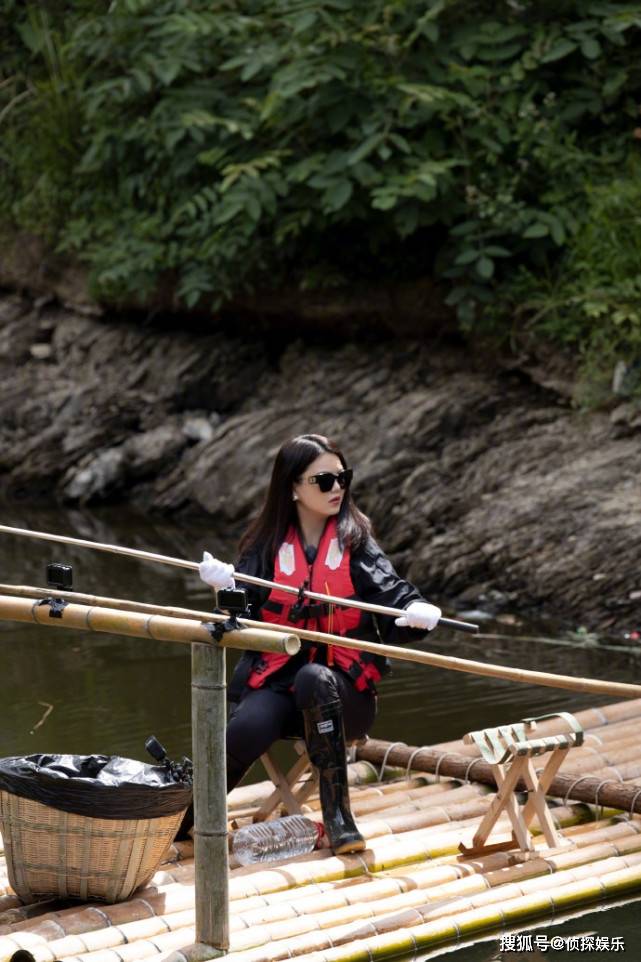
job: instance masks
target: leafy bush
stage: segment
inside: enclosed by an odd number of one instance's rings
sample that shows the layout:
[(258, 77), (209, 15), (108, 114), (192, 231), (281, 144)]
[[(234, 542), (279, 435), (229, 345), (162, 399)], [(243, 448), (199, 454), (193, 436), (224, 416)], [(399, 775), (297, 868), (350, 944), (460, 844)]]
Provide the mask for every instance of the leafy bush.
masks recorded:
[[(374, 277), (411, 278), (435, 272), (451, 285), (449, 300), (468, 330), (497, 325), (495, 304), (512, 304), (519, 283), (526, 302), (538, 278), (576, 271), (600, 191), (635, 151), (641, 81), (639, 4), (577, 0), (381, 0), (246, 0), (242, 4), (201, 0), (115, 0), (99, 9), (95, 3), (45, 3), (46, 15), (0, 0), (13, 26), (11, 79), (0, 91), (5, 100), (0, 171), (12, 188), (0, 192), (0, 218), (56, 234), (60, 248), (73, 251), (90, 266), (97, 296), (112, 300), (150, 297), (160, 283), (171, 284), (184, 304), (219, 304), (251, 286), (340, 284)], [(560, 313), (550, 332), (583, 343), (583, 324), (569, 317), (566, 331)], [(511, 318), (499, 315), (499, 327), (509, 331)]]
[(579, 350), (582, 358), (583, 377), (578, 385), (578, 398), (589, 403), (598, 401), (608, 394), (618, 363), (629, 371), (621, 386), (621, 393), (641, 395), (641, 373), (638, 369), (641, 358), (641, 165), (637, 161), (607, 184), (586, 188), (586, 209), (582, 229), (573, 234), (566, 247), (562, 272), (542, 276), (522, 267), (516, 279), (503, 285), (497, 317), (522, 317), (528, 332)]
[[(73, 172), (79, 156), (82, 90), (73, 59), (66, 52), (66, 4), (26, 8), (13, 0), (5, 0), (0, 37), (0, 95), (5, 101), (0, 113), (0, 209), (5, 219), (55, 240), (60, 234), (68, 217), (73, 198)], [(83, 9), (81, 3), (76, 5), (76, 11)]]

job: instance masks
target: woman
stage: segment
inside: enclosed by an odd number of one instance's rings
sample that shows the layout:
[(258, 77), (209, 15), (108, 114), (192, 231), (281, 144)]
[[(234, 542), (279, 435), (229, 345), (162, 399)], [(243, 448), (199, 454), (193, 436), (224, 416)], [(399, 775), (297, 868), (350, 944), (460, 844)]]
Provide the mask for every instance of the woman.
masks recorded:
[[(241, 540), (237, 571), (298, 588), (405, 609), (405, 615), (396, 619), (376, 617), (353, 608), (316, 603), (288, 592), (246, 586), (252, 618), (352, 637), (386, 642), (412, 640), (436, 626), (441, 610), (423, 600), (414, 586), (401, 579), (372, 537), (370, 521), (354, 504), (350, 491), (352, 472), (339, 448), (324, 436), (312, 434), (299, 436), (285, 443), (277, 454), (265, 503)], [(298, 655), (245, 652), (238, 663), (230, 685), (229, 700), (235, 704), (227, 728), (227, 791), (237, 784), (253, 762), (281, 737), (304, 734), (310, 760), (318, 771), (322, 813), (328, 841), (335, 854), (359, 850), (366, 846), (350, 812), (344, 741), (362, 738), (372, 726), (376, 710), (376, 683), (388, 669), (387, 659), (343, 647), (304, 642)], [(215, 589), (234, 587), (234, 567), (205, 554), (199, 570), (202, 580)]]

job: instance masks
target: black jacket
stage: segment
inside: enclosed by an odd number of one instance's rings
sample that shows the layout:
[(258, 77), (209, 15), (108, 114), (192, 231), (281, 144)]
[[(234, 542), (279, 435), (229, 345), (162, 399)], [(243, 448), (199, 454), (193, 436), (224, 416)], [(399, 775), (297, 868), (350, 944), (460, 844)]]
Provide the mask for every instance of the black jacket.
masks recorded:
[[(424, 600), (416, 588), (398, 575), (391, 563), (375, 540), (369, 536), (361, 547), (351, 552), (350, 561), (350, 575), (358, 600), (389, 607), (404, 609), (412, 602)], [(363, 612), (355, 637), (386, 644), (404, 644), (417, 641), (424, 636), (424, 632), (414, 629), (400, 628), (395, 625), (393, 617)], [(230, 683), (228, 696), (230, 701), (238, 701), (254, 664), (260, 656), (259, 652), (245, 651), (238, 663)], [(268, 678), (269, 687), (288, 690), (296, 670), (307, 661), (307, 645), (304, 641), (301, 653), (293, 658), (279, 671)], [(242, 556), (236, 566), (236, 571), (268, 580), (274, 579), (274, 564), (263, 565), (259, 551)], [(261, 610), (270, 593), (270, 589), (242, 583), (238, 585), (247, 591), (251, 619), (262, 620)], [(377, 663), (382, 674), (390, 671), (387, 659), (377, 658)]]

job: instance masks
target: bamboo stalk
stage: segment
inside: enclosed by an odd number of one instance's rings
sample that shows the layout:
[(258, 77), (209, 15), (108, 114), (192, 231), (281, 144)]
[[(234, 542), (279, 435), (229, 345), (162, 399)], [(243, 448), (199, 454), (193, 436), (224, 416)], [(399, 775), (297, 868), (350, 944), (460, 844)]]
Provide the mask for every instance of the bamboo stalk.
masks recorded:
[[(139, 949), (143, 952), (146, 939), (158, 932), (157, 923), (151, 918), (121, 924), (111, 912), (112, 925), (93, 934), (83, 935), (82, 942), (85, 948), (82, 954), (82, 962), (101, 962), (103, 952), (114, 946), (137, 941)], [(69, 962), (75, 957), (78, 942), (76, 933), (72, 930), (68, 935), (48, 940), (41, 934), (16, 932), (9, 943), (0, 941), (0, 959), (5, 962), (7, 948), (15, 950), (16, 945), (30, 952), (35, 962), (53, 962), (57, 959), (64, 959)], [(363, 905), (359, 898), (353, 906), (353, 888), (346, 891), (348, 901), (332, 909), (325, 899), (325, 910), (320, 921), (311, 921), (311, 927), (329, 928), (343, 921), (345, 916), (358, 917)], [(248, 944), (260, 944), (266, 935), (255, 928), (259, 917), (255, 915), (247, 917), (234, 927), (238, 935), (232, 940), (234, 952)], [(393, 897), (398, 895), (398, 886), (392, 889), (384, 884), (369, 892), (370, 914), (375, 915), (387, 912), (389, 903), (384, 893), (385, 888)], [(177, 913), (171, 920), (166, 913), (162, 916), (166, 925), (171, 931), (190, 926), (193, 920), (187, 911)], [(461, 891), (480, 891), (486, 887), (480, 875), (477, 882), (462, 878), (457, 888)], [(300, 910), (294, 914), (295, 932), (300, 933), (310, 927), (310, 915), (305, 919), (299, 918)], [(274, 918), (275, 926), (270, 926), (268, 936), (271, 941), (280, 937), (279, 918)], [(166, 940), (154, 937), (153, 942), (158, 948), (166, 946)], [(289, 937), (292, 933), (291, 926), (285, 926), (284, 934)], [(422, 892), (417, 901), (424, 902), (425, 896)], [(540, 865), (540, 872), (547, 871), (547, 867)], [(243, 935), (246, 931), (251, 926), (250, 936)], [(189, 931), (181, 936), (184, 945), (185, 938)], [(311, 916), (318, 918), (318, 914), (315, 910)], [(279, 916), (282, 912), (278, 909), (274, 915)], [(245, 909), (242, 901), (238, 908)], [(641, 847), (641, 839), (636, 839)], [(137, 959), (139, 955), (130, 956)]]
[[(641, 694), (641, 685), (582, 678), (523, 669), (517, 669), (395, 646), (391, 646), (298, 628), (296, 633), (299, 638), (337, 645), (418, 664), (470, 673), (487, 677), (495, 677), (525, 684), (534, 684), (568, 690), (638, 699)], [(211, 621), (221, 620), (222, 617), (203, 612), (189, 612), (189, 617), (194, 616)], [(238, 619), (244, 627), (262, 627), (262, 622)], [(78, 598), (77, 594), (55, 591), (56, 597)], [(284, 626), (271, 625), (270, 631), (289, 630)], [(44, 589), (35, 589), (38, 593)], [(0, 606), (0, 618), (3, 613)], [(118, 600), (111, 599), (112, 604)], [(172, 609), (176, 614), (178, 609)], [(131, 611), (136, 609), (126, 608)]]
[[(199, 569), (198, 563), (146, 551), (101, 543), (87, 540), (18, 528), (0, 524), (0, 532), (37, 539), (78, 546), (153, 562), (195, 570)], [(321, 593), (303, 590), (304, 596), (313, 600), (319, 600), (342, 607), (346, 607), (396, 617), (405, 615), (404, 610)], [(299, 589), (291, 586), (235, 571), (233, 576), (241, 582), (283, 591), (295, 595), (299, 595)], [(478, 633), (478, 625), (446, 618), (440, 618), (438, 624), (466, 632)]]
[[(197, 910), (196, 915), (197, 947), (193, 951), (209, 959), (226, 952), (228, 947), (228, 880), (224, 734), (225, 724), (225, 645), (255, 646), (259, 650), (275, 650), (293, 654), (301, 648), (297, 637), (263, 630), (231, 630), (214, 640), (200, 621), (68, 604), (52, 622), (58, 626), (109, 632), (165, 640), (186, 642), (192, 644), (192, 692), (194, 743), (196, 754), (194, 795), (196, 849), (195, 853)], [(49, 618), (55, 610), (26, 599), (0, 598), (0, 614), (5, 617), (51, 625)]]
[(593, 744), (599, 746), (607, 746), (620, 740), (627, 739), (628, 735), (638, 733), (639, 723), (639, 716), (633, 719), (614, 723), (606, 727), (602, 727), (586, 730), (584, 740), (586, 744)]
[[(435, 902), (420, 903), (419, 898), (409, 899), (406, 907), (398, 907), (395, 913), (383, 918), (375, 917), (366, 928), (359, 930), (351, 926), (331, 932), (332, 945), (339, 945), (368, 935), (373, 927), (377, 934), (416, 926), (417, 922), (455, 915), (459, 916), (462, 912), (481, 909), (497, 903), (539, 894), (545, 894), (550, 890), (562, 890), (565, 898), (572, 889), (568, 887), (587, 880), (593, 881), (593, 865), (583, 865), (562, 872), (555, 876), (546, 875), (533, 878), (521, 883), (506, 883), (498, 889), (487, 891), (482, 884), (468, 885), (469, 892), (462, 891), (446, 901), (447, 895)], [(641, 856), (638, 852), (634, 856), (603, 859), (599, 864), (599, 878), (640, 864)], [(276, 945), (275, 950), (264, 955), (265, 960), (275, 960), (284, 957)], [(394, 913), (394, 905), (388, 904), (387, 908)]]
[(229, 947), (228, 850), (226, 797), (226, 762), (225, 739), (226, 713), (225, 650), (211, 645), (192, 645), (192, 741), (194, 749), (194, 822), (195, 888), (196, 910), (195, 915), (196, 941), (204, 958), (213, 958), (226, 953)]
[(349, 925), (323, 933), (315, 932), (303, 938), (291, 939), (281, 945), (269, 943), (263, 948), (234, 953), (234, 962), (268, 962), (297, 955), (305, 962), (358, 962), (415, 952), (515, 922), (537, 917), (578, 905), (636, 890), (641, 886), (641, 867), (637, 864), (626, 865), (621, 859), (622, 869), (611, 863), (608, 871), (599, 882), (571, 872), (560, 878), (552, 878), (550, 887), (518, 894), (506, 899), (484, 900), (480, 897), (478, 906), (467, 907), (464, 898), (448, 904), (426, 907), (427, 921), (421, 923), (420, 916), (413, 914), (372, 922), (360, 927)]
[(393, 836), (433, 826), (446, 824), (455, 821), (462, 821), (480, 817), (485, 814), (491, 803), (493, 796), (489, 794), (484, 797), (480, 797), (456, 804), (449, 808), (441, 806), (428, 808), (408, 813), (397, 812), (392, 815), (381, 815), (375, 819), (359, 819), (358, 824), (360, 832), (366, 840), (386, 834)]
[[(361, 798), (360, 794), (352, 794), (351, 799), (351, 812), (360, 819), (371, 813), (377, 814), (389, 810), (396, 814), (425, 810), (434, 807), (450, 806), (473, 797), (477, 798), (482, 791), (490, 791), (486, 788), (482, 789), (478, 784), (472, 784), (461, 786), (454, 785), (446, 792), (427, 791), (434, 786), (426, 786), (425, 790), (413, 789), (403, 793)], [(311, 799), (306, 803), (311, 810), (316, 810), (320, 808), (320, 803), (318, 799)]]
[[(641, 699), (633, 699), (584, 710), (573, 713), (576, 720), (586, 733), (586, 738), (588, 732), (606, 741), (619, 737), (619, 733), (629, 726), (634, 727), (641, 718)], [(475, 756), (479, 754), (479, 748), (474, 744), (466, 744), (462, 738), (433, 744), (432, 748), (444, 751), (453, 751), (463, 755)], [(540, 737), (567, 731), (567, 724), (559, 717), (537, 722), (536, 733)]]
[[(491, 765), (479, 757), (471, 760), (454, 752), (442, 752), (433, 748), (415, 748), (388, 743), (375, 739), (368, 739), (365, 744), (357, 747), (357, 756), (380, 765), (385, 758), (392, 764), (402, 766), (410, 762), (414, 770), (433, 772), (437, 771), (442, 775), (465, 780), (469, 779), (496, 786)], [(580, 777), (570, 774), (557, 773), (550, 785), (547, 794), (576, 801), (605, 805), (624, 811), (641, 813), (641, 794), (636, 787), (617, 782), (605, 782), (601, 779), (590, 776)], [(516, 789), (524, 790), (526, 786), (520, 781)]]
[[(375, 873), (435, 859), (444, 855), (451, 856), (458, 854), (458, 845), (462, 837), (471, 838), (479, 819), (467, 819), (460, 822), (449, 822), (446, 827), (439, 825), (425, 830), (409, 832), (399, 839), (388, 835), (370, 841), (369, 848), (359, 855), (332, 856), (322, 852), (315, 852), (303, 861), (299, 860), (287, 864), (286, 868), (278, 865), (243, 869), (230, 873), (230, 900), (242, 899), (256, 895), (268, 896), (276, 892), (286, 892), (300, 886), (330, 882), (335, 884), (341, 880), (358, 878), (368, 873)], [(554, 812), (562, 825), (572, 825), (591, 817), (589, 810), (581, 805), (569, 809), (560, 807)], [(193, 879), (193, 870), (171, 873), (185, 884)], [(499, 824), (505, 827), (507, 839), (509, 823), (506, 819)]]
[[(541, 864), (537, 876), (518, 881), (506, 881), (489, 891), (482, 875), (464, 878), (441, 887), (432, 899), (427, 900), (424, 891), (415, 891), (336, 907), (326, 906), (320, 911), (306, 911), (290, 912), (284, 919), (269, 913), (263, 922), (257, 913), (246, 914), (237, 918), (231, 945), (234, 955), (259, 946), (251, 956), (253, 962), (271, 962), (314, 947), (319, 932), (327, 931), (328, 944), (338, 945), (353, 941), (374, 930), (377, 934), (414, 926), (419, 922), (463, 912), (515, 898), (534, 894), (551, 888), (558, 889), (593, 876), (594, 870), (586, 854), (585, 861), (550, 877), (548, 867)], [(599, 864), (600, 875), (604, 876), (639, 863), (639, 851), (628, 856), (604, 857)], [(111, 937), (110, 944), (122, 944), (124, 934), (129, 942), (153, 933), (150, 926), (139, 928), (132, 926)], [(57, 947), (50, 943), (47, 950), (35, 955), (36, 962), (49, 962), (61, 958), (72, 961), (56, 952)], [(99, 962), (99, 957), (94, 953), (83, 956), (83, 962)], [(371, 920), (365, 929), (361, 928), (364, 915)], [(176, 931), (169, 918), (166, 922)]]
[[(346, 885), (337, 885), (322, 893), (315, 887), (313, 891), (298, 889), (293, 898), (291, 891), (253, 900), (261, 905), (248, 905), (247, 900), (232, 901), (232, 931), (309, 913), (315, 914), (350, 905), (361, 906), (368, 902), (402, 897), (402, 894), (421, 890), (420, 898), (425, 901), (424, 889), (434, 889), (434, 898), (439, 899), (443, 890), (457, 895), (456, 889), (443, 889), (443, 883), (456, 884), (456, 880), (465, 879), (471, 873), (485, 873), (486, 880), (494, 887), (501, 885), (504, 879), (514, 881), (594, 861), (599, 858), (626, 854), (640, 850), (641, 838), (632, 825), (620, 822), (603, 829), (581, 826), (582, 836), (575, 836), (577, 843), (586, 847), (552, 856), (543, 853), (541, 858), (492, 873), (485, 870), (488, 859), (439, 867), (433, 866), (417, 871), (404, 871), (398, 878), (365, 876)], [(182, 885), (175, 885), (161, 896), (149, 895), (147, 889), (140, 891), (141, 898), (115, 906), (103, 906), (95, 910), (88, 907), (68, 909), (55, 913), (36, 923), (30, 931), (45, 940), (56, 957), (83, 951), (77, 948), (80, 934), (85, 951), (92, 951), (105, 946), (104, 938), (110, 939), (119, 932), (124, 936), (123, 941), (131, 942), (145, 934), (134, 917), (129, 921), (124, 914), (127, 909), (133, 917), (137, 906), (141, 908), (138, 915), (142, 921), (149, 920), (152, 911), (172, 930), (189, 923), (189, 905), (193, 913), (193, 892)], [(94, 911), (97, 917), (108, 918), (109, 928), (95, 930), (96, 923), (90, 919)], [(499, 858), (506, 862), (507, 853), (500, 853)], [(589, 844), (593, 836), (599, 844)], [(103, 937), (102, 932), (112, 933)]]
[[(437, 900), (424, 902), (425, 894), (420, 892), (368, 904), (363, 912), (363, 906), (352, 906), (318, 915), (267, 927), (262, 930), (239, 933), (232, 944), (235, 950), (255, 945), (260, 947), (251, 957), (253, 962), (272, 962), (314, 949), (320, 931), (325, 933), (324, 944), (334, 946), (354, 942), (373, 933), (378, 935), (414, 927), (419, 923), (446, 916), (460, 916), (465, 910), (480, 910), (487, 906), (521, 897), (544, 893), (550, 889), (561, 890), (567, 895), (569, 886), (593, 877), (593, 867), (588, 865), (567, 870), (554, 877), (546, 875), (518, 883), (504, 884), (498, 890), (488, 891), (482, 877), (469, 878), (441, 888)], [(637, 864), (640, 860), (638, 856), (606, 858), (599, 864), (600, 872), (603, 876)], [(369, 916), (368, 922), (363, 925), (362, 915)]]
[[(191, 619), (173, 618), (160, 615), (146, 615), (95, 606), (91, 607), (70, 603), (65, 607), (61, 617), (50, 617), (50, 608), (26, 599), (0, 596), (0, 619), (39, 624), (51, 627), (70, 628), (189, 644), (196, 643), (212, 646), (212, 637), (202, 622)], [(216, 643), (223, 647), (252, 648), (256, 650), (282, 652), (293, 656), (300, 648), (300, 641), (295, 634), (278, 632), (263, 628), (227, 631)]]
[[(273, 782), (268, 780), (234, 788), (227, 797), (228, 811), (235, 816), (239, 810), (252, 810), (258, 807), (274, 790)], [(378, 774), (370, 762), (353, 762), (348, 764), (348, 781), (351, 787), (378, 782)], [(393, 769), (387, 769), (385, 775)], [(400, 771), (393, 770), (398, 775)]]

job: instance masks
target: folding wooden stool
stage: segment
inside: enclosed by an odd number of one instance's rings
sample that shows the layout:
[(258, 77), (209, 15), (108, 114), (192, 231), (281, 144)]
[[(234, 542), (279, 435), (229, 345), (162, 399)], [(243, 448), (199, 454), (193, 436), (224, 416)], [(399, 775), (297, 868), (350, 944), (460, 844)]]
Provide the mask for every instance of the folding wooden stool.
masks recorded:
[(278, 807), (290, 815), (302, 813), (302, 805), (317, 787), (317, 778), (307, 754), (305, 742), (302, 738), (293, 739), (295, 750), (299, 756), (296, 762), (286, 773), (281, 769), (272, 747), (259, 758), (274, 786), (274, 790), (264, 801), (253, 817), (254, 822), (266, 820)]
[[(471, 846), (459, 845), (459, 850), (467, 856), (476, 856), (497, 851), (505, 851), (517, 846), (524, 852), (532, 852), (534, 847), (531, 834), (528, 827), (536, 814), (549, 848), (555, 848), (567, 843), (556, 831), (545, 797), (547, 790), (570, 748), (583, 744), (583, 729), (571, 713), (560, 712), (527, 719), (514, 724), (472, 732), (464, 735), (464, 743), (477, 745), (483, 757), (491, 764), (497, 787), (497, 793), (474, 836)], [(536, 727), (538, 721), (559, 717), (568, 724), (570, 731), (533, 740), (527, 737)], [(511, 840), (492, 844), (485, 844), (503, 810), (509, 817), (513, 828)], [(526, 785), (528, 800), (524, 806), (520, 806), (515, 795), (520, 779)], [(547, 753), (551, 754), (544, 768), (539, 774), (535, 771), (532, 758)]]
[[(318, 787), (318, 778), (307, 754), (305, 741), (301, 738), (287, 738), (286, 741), (292, 742), (299, 758), (287, 772), (283, 772), (272, 748), (260, 756), (260, 760), (274, 785), (274, 790), (263, 802), (253, 817), (254, 822), (266, 820), (277, 809), (288, 814), (302, 814), (302, 805)], [(346, 744), (346, 754), (348, 763), (355, 760), (357, 747), (365, 743), (367, 736)]]

